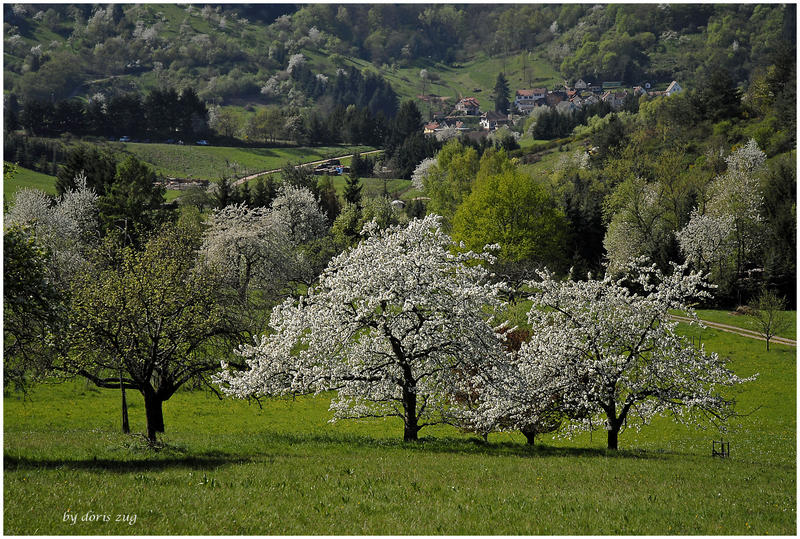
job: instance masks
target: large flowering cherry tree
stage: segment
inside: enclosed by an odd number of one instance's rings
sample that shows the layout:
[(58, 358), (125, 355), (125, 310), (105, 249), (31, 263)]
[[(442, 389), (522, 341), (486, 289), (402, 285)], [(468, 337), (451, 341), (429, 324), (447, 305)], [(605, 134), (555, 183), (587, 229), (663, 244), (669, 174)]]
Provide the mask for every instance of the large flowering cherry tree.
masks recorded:
[(501, 304), (498, 293), (500, 285), (489, 283), (489, 274), (480, 261), (491, 261), (491, 255), (471, 253), (453, 254), (451, 238), (442, 231), (438, 216), (429, 216), (424, 219), (411, 221), (407, 227), (393, 226), (381, 231), (373, 222), (365, 227), (361, 244), (333, 259), (313, 288), (299, 301), (288, 300), (274, 309), (271, 318), (272, 333), (253, 346), (243, 346), (239, 351), (246, 361), (247, 370), (238, 372), (225, 368), (216, 378), (225, 393), (238, 397), (260, 396), (337, 390), (331, 405), (335, 419), (397, 416), (404, 420), (404, 440), (416, 440), (421, 427), (447, 420), (455, 389), (477, 362), (503, 353), (502, 336), (496, 332), (486, 313)]
[(686, 273), (685, 267), (675, 266), (672, 275), (665, 275), (640, 258), (629, 264), (627, 276), (617, 279), (607, 276), (601, 280), (564, 281), (544, 272), (540, 273), (541, 281), (529, 283), (538, 292), (532, 295), (533, 305), (528, 314), (532, 337), (522, 345), (519, 353), (509, 356), (510, 363), (497, 365), (483, 398), (480, 410), (487, 425), (502, 417), (506, 428), (521, 428), (547, 421), (554, 412), (562, 412), (571, 419), (568, 430), (592, 430), (603, 425), (608, 432), (608, 449), (617, 449), (619, 433), (627, 426), (640, 427), (657, 414), (671, 414), (680, 421), (699, 423), (704, 419), (723, 420), (732, 414), (733, 400), (721, 394), (718, 389), (750, 380), (738, 377), (727, 368), (725, 359), (695, 347), (675, 330), (677, 323), (669, 318), (670, 309), (684, 310), (697, 321), (687, 302), (690, 298), (706, 295), (704, 279), (700, 273)]

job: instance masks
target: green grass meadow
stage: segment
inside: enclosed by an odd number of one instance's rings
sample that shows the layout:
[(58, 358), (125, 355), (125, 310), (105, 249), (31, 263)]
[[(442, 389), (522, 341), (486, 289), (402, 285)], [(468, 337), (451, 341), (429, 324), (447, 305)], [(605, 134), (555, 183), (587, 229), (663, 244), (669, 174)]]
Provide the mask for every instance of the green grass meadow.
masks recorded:
[(3, 191), (4, 201), (7, 203), (11, 202), (16, 191), (24, 187), (35, 188), (53, 195), (57, 194), (56, 187), (56, 177), (44, 174), (22, 167), (17, 167), (17, 174), (12, 178), (3, 178)]
[(279, 148), (245, 148), (160, 144), (126, 143), (122, 147), (122, 152), (131, 153), (152, 167), (158, 174), (169, 177), (215, 180), (225, 175), (229, 177), (240, 177), (258, 172), (280, 168), (287, 163), (296, 163), (311, 162), (341, 155), (372, 150), (373, 148), (365, 146), (342, 146)]
[[(488, 443), (449, 427), (424, 428), (420, 443), (403, 443), (401, 421), (372, 419), (329, 424), (328, 396), (264, 401), (263, 407), (195, 391), (181, 391), (165, 404), (164, 449), (150, 451), (140, 436), (119, 434), (119, 392), (97, 389), (78, 381), (36, 387), (27, 400), (13, 394), (4, 397), (4, 533), (9, 534), (611, 534), (795, 535), (796, 527), (796, 349), (775, 344), (768, 354), (760, 342), (717, 331), (701, 330), (706, 348), (733, 358), (732, 368), (740, 375), (760, 374), (757, 380), (735, 390), (741, 416), (732, 421), (725, 437), (731, 448), (730, 459), (711, 458), (711, 441), (721, 436), (714, 430), (696, 430), (659, 417), (649, 426), (621, 433), (619, 453), (605, 451), (605, 432), (581, 435), (571, 440), (544, 436), (531, 449), (517, 433), (491, 434)], [(140, 433), (145, 427), (142, 398), (129, 391), (131, 428)], [(89, 512), (109, 516), (110, 522), (81, 520)], [(135, 523), (115, 522), (117, 515), (136, 515)], [(687, 334), (697, 337), (701, 329), (686, 327)]]

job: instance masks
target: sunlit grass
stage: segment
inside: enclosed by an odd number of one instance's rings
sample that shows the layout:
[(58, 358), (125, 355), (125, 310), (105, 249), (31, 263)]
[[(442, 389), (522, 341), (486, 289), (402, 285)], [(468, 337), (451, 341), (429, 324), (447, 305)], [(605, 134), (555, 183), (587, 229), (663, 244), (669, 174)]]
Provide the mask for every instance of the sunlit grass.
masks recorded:
[(27, 187), (41, 190), (45, 192), (53, 195), (57, 194), (56, 185), (56, 177), (40, 173), (33, 170), (18, 166), (16, 175), (11, 178), (3, 177), (3, 195), (6, 203), (11, 202), (16, 191), (22, 188)]
[[(243, 401), (222, 400), (203, 392), (180, 391), (165, 404), (165, 448), (152, 452), (140, 437), (119, 434), (119, 392), (95, 389), (80, 381), (37, 387), (26, 401), (13, 394), (4, 399), (5, 534), (696, 534), (794, 534), (796, 530), (796, 354), (793, 348), (777, 345), (767, 354), (760, 342), (723, 332), (703, 330), (703, 343), (708, 349), (732, 358), (732, 368), (743, 377), (758, 372), (760, 377), (735, 391), (741, 417), (733, 419), (725, 439), (731, 443), (731, 459), (711, 458), (711, 441), (722, 436), (714, 430), (696, 430), (660, 417), (639, 431), (629, 429), (620, 435), (620, 453), (607, 453), (602, 430), (570, 440), (545, 436), (531, 449), (517, 433), (492, 434), (487, 445), (477, 437), (446, 426), (423, 429), (421, 443), (403, 443), (400, 420), (370, 420), (329, 423), (328, 396), (264, 401), (263, 409)], [(88, 510), (105, 514), (137, 514), (136, 524), (79, 521)], [(137, 393), (129, 392), (132, 430), (144, 431), (143, 403)], [(75, 526), (63, 521), (67, 511), (79, 515)], [(696, 337), (701, 330), (693, 327), (685, 331)]]

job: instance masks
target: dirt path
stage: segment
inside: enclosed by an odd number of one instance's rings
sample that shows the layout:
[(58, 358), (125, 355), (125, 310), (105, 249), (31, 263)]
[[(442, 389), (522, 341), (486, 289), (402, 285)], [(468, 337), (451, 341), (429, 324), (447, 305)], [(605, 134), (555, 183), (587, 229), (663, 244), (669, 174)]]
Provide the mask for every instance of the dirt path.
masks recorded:
[[(762, 334), (756, 331), (751, 330), (725, 324), (703, 320), (699, 320), (705, 325), (711, 328), (736, 334), (745, 337), (766, 341)], [(775, 336), (770, 338), (770, 342), (790, 346), (796, 346), (796, 340)], [(687, 317), (674, 315), (670, 315), (671, 318), (680, 322), (689, 322), (692, 320)]]
[[(233, 186), (237, 186), (247, 182), (260, 176), (280, 172), (281, 168), (269, 170), (260, 172), (240, 178), (232, 183)], [(355, 154), (347, 154), (349, 155), (336, 156), (321, 160), (300, 164), (294, 167), (297, 168), (320, 164), (324, 163), (332, 159), (338, 159), (351, 158)], [(380, 152), (383, 150), (375, 150), (359, 154), (361, 155), (368, 155)]]

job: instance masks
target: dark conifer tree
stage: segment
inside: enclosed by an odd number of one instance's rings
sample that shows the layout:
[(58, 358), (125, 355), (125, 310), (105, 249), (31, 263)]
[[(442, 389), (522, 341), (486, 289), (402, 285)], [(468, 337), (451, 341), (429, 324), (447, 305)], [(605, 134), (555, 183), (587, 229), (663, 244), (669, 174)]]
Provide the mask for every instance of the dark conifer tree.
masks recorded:
[(344, 193), (344, 199), (348, 202), (360, 206), (361, 198), (362, 185), (361, 185), (359, 176), (354, 172), (351, 165), (351, 173), (346, 179), (346, 183)]

